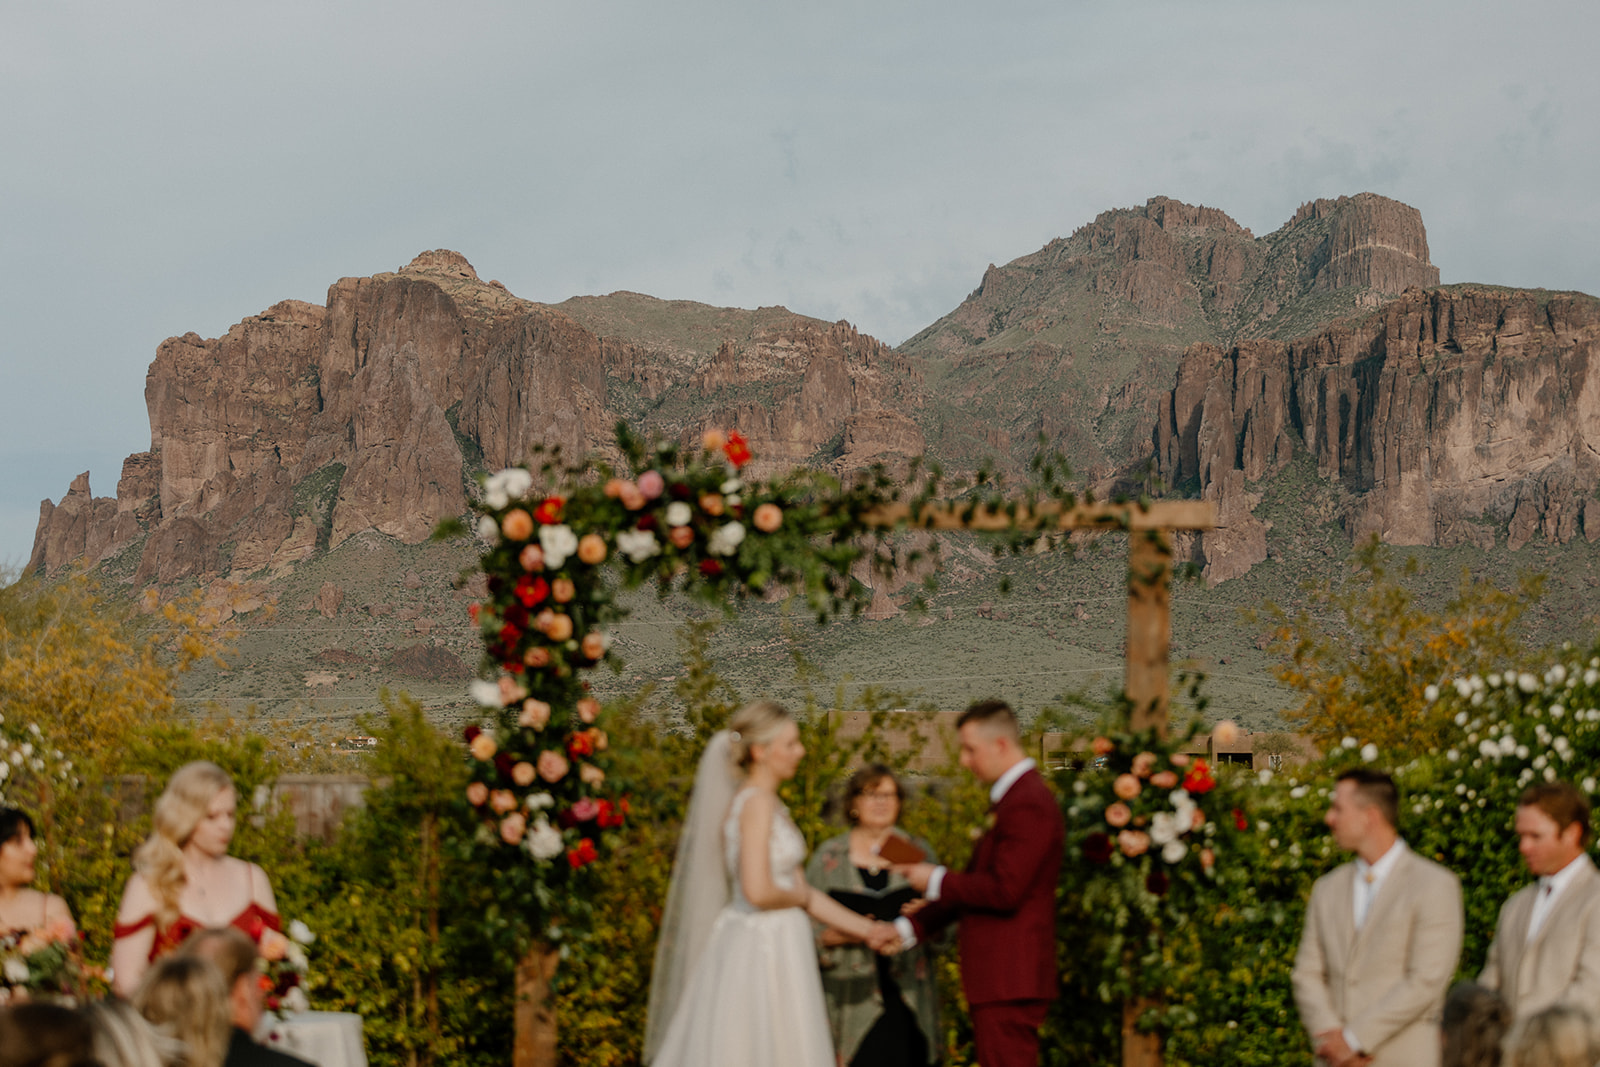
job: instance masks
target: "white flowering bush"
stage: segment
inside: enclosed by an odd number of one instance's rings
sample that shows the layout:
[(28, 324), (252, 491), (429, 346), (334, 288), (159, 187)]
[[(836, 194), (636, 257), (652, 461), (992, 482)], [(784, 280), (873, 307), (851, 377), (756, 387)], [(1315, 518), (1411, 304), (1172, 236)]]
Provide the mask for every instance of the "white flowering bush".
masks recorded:
[(8, 721), (0, 712), (0, 806), (13, 806), (34, 811), (56, 791), (77, 786), (72, 762), (60, 749), (48, 744), (37, 722)]

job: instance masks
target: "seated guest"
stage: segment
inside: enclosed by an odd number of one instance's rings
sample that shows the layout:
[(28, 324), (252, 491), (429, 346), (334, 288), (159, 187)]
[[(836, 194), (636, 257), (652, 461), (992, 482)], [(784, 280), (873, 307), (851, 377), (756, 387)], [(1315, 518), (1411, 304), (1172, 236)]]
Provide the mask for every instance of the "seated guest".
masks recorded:
[(90, 1004), (84, 1009), (92, 1034), (95, 1067), (187, 1067), (186, 1048), (179, 1042), (158, 1034), (130, 1004), (113, 997)]
[(92, 1034), (87, 1020), (76, 1011), (55, 1004), (39, 1002), (18, 1004), (0, 1009), (0, 1067), (95, 1067), (92, 1046)]
[(1556, 1005), (1518, 1021), (1509, 1038), (1504, 1067), (1593, 1067), (1600, 1059), (1600, 1045), (1596, 1044), (1588, 1015), (1580, 1009), (1563, 1005)]
[(160, 960), (146, 973), (134, 998), (134, 1005), (158, 1032), (182, 1042), (188, 1050), (186, 1067), (221, 1067), (229, 1045), (231, 1027), (228, 997), (220, 969), (211, 961), (179, 955)]
[(265, 928), (282, 929), (270, 883), (258, 866), (227, 855), (235, 827), (237, 796), (228, 773), (210, 762), (193, 762), (176, 771), (155, 806), (152, 835), (134, 854), (135, 872), (126, 886), (115, 927), (112, 955), (113, 986), (120, 995), (131, 996), (151, 963), (170, 952), (197, 929), (234, 926), (257, 940)]
[[(835, 1047), (841, 1061), (854, 1067), (922, 1067), (938, 1060), (939, 1041), (936, 982), (932, 947), (925, 942), (895, 956), (881, 956), (854, 938), (817, 924), (823, 990)], [(907, 836), (896, 828), (903, 798), (900, 784), (887, 765), (873, 764), (856, 772), (847, 783), (843, 805), (851, 830), (820, 844), (807, 866), (807, 881), (817, 889), (860, 895), (845, 900), (847, 906), (911, 890), (905, 878), (892, 870), (880, 851), (892, 835)], [(912, 840), (928, 861), (936, 863), (926, 842)]]
[(256, 1044), (252, 1036), (264, 1013), (264, 993), (261, 987), (257, 965), (258, 954), (256, 944), (234, 928), (222, 928), (198, 932), (184, 946), (183, 955), (209, 961), (218, 969), (226, 988), (231, 1030), (223, 1067), (308, 1067), (302, 1059)]
[(1511, 1008), (1496, 992), (1474, 983), (1461, 982), (1451, 989), (1444, 1002), (1441, 1025), (1442, 1052), (1441, 1067), (1500, 1067), (1505, 1039), (1512, 1022)]
[(0, 934), (21, 932), (31, 934), (53, 931), (67, 939), (76, 934), (70, 909), (61, 897), (30, 888), (37, 876), (35, 863), (38, 850), (34, 824), (26, 813), (16, 808), (0, 806)]

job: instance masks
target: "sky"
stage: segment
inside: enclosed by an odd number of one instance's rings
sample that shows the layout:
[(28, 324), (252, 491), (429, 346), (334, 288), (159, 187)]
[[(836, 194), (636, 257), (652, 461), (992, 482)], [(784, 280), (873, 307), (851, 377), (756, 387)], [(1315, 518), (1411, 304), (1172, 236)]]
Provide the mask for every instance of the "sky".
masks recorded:
[(1371, 190), (1420, 208), (1441, 279), (1600, 292), (1599, 5), (1592, 0), (1504, 3), (1092, 2), (750, 2), (278, 0), (271, 4), (2, 0), (0, 17), (0, 367), (8, 402), (0, 419), (0, 568), (26, 562), (43, 497), (58, 500), (85, 469), (96, 495), (113, 495), (123, 457), (150, 447), (143, 377), (160, 341), (192, 330), (209, 338), (286, 297), (321, 302), (336, 279), (396, 269), (424, 249), (453, 248), (517, 295), (543, 302), (622, 290), (737, 307), (782, 305), (899, 343), (950, 310), (977, 286), (985, 267), (1024, 255), (1109, 211), (1161, 195), (1220, 208), (1261, 236), (1282, 226), (1303, 201)]

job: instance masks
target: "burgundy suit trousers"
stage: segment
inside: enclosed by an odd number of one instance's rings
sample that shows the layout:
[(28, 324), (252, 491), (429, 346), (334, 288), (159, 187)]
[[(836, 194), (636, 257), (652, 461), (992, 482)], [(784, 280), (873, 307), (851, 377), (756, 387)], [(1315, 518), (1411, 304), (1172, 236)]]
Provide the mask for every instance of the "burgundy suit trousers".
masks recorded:
[(969, 1013), (973, 1025), (977, 1059), (980, 1067), (1037, 1067), (1039, 1060), (1039, 1029), (1045, 1020), (1050, 1002), (1046, 1000), (993, 1001), (971, 1005)]

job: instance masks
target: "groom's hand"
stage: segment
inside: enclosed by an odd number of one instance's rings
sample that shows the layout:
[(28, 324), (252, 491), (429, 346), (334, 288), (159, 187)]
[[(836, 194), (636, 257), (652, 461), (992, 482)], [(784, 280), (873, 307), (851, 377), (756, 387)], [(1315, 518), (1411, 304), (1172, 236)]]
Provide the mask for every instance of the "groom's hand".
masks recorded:
[(926, 892), (930, 877), (936, 869), (935, 865), (925, 862), (913, 864), (899, 865), (893, 865), (891, 869), (909, 882), (911, 886), (919, 892)]
[(887, 954), (893, 954), (899, 950), (901, 943), (900, 936), (893, 924), (882, 921), (876, 921), (866, 938), (866, 944), (876, 952)]

